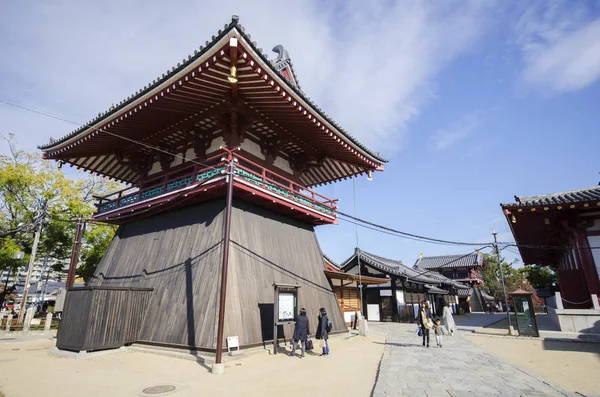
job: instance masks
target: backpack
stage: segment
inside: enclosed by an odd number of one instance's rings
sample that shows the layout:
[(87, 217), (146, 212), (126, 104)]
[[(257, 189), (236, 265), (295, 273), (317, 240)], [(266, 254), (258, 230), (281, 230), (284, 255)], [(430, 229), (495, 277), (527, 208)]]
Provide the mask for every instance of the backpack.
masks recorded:
[(326, 328), (326, 330), (328, 333), (331, 332), (332, 328), (332, 323), (328, 321)]

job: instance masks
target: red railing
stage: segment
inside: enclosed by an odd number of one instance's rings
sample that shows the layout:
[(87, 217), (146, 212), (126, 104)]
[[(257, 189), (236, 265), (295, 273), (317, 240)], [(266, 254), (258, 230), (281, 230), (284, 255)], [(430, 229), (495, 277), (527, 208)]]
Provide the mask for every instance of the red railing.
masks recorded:
[(96, 205), (100, 206), (106, 202), (111, 202), (136, 193), (146, 191), (158, 187), (166, 185), (176, 179), (187, 176), (193, 175), (204, 170), (210, 169), (221, 164), (223, 166), (228, 159), (220, 161), (224, 154), (223, 152), (206, 159), (190, 165), (186, 167), (176, 169), (163, 174), (158, 175), (145, 180), (140, 189), (140, 186), (131, 186), (104, 196), (94, 197), (99, 200)]
[(338, 200), (330, 199), (282, 176), (273, 172), (266, 168), (249, 160), (234, 152), (234, 158), (238, 160), (235, 166), (237, 168), (242, 169), (260, 178), (264, 182), (269, 182), (296, 195), (299, 195), (305, 199), (322, 205), (335, 212), (336, 204)]
[(234, 173), (236, 178), (248, 181), (266, 189), (271, 194), (284, 197), (297, 203), (331, 215), (335, 212), (337, 200), (332, 200), (309, 189), (241, 156), (239, 152), (235, 150), (222, 149), (218, 154), (189, 166), (176, 169), (146, 180), (141, 186), (129, 187), (102, 197), (96, 197), (98, 201), (97, 206), (99, 214), (130, 205), (148, 201), (158, 196), (175, 192), (185, 187), (211, 179), (224, 171), (227, 163), (234, 159)]

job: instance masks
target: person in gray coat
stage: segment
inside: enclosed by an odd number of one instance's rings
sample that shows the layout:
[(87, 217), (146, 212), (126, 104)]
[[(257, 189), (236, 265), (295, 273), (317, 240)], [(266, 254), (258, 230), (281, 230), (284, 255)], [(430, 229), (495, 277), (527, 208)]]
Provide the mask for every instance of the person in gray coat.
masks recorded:
[(322, 356), (328, 356), (329, 354), (328, 337), (328, 333), (330, 329), (330, 325), (325, 308), (320, 308), (319, 310), (318, 323), (317, 330), (315, 335), (316, 339), (323, 340), (324, 344), (322, 348)]
[(299, 315), (296, 319), (294, 331), (293, 336), (293, 347), (292, 351), (289, 355), (294, 357), (297, 346), (299, 341), (301, 344), (301, 358), (305, 357), (306, 342), (310, 333), (309, 328), (309, 320), (306, 314), (306, 310), (301, 307)]

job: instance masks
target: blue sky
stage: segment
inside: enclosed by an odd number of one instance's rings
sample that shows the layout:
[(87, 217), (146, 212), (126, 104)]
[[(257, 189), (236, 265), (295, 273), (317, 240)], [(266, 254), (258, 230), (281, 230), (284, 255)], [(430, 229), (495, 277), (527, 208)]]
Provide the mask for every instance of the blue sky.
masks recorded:
[[(533, 195), (587, 187), (598, 184), (600, 135), (598, 131), (600, 108), (600, 1), (462, 1), (432, 2), (394, 1), (371, 3), (353, 0), (333, 2), (232, 2), (216, 5), (212, 2), (182, 1), (175, 6), (156, 1), (110, 1), (95, 5), (72, 1), (38, 2), (35, 6), (5, 2), (0, 3), (0, 99), (40, 109), (82, 123), (147, 84), (203, 44), (235, 14), (265, 53), (276, 44), (283, 44), (290, 54), (304, 91), (352, 134), (390, 160), (384, 173), (376, 173), (370, 183), (364, 177), (356, 180), (357, 216), (412, 233), (455, 240), (490, 242), (490, 229), (496, 228), (502, 241), (512, 239), (498, 203), (511, 201), (514, 195)], [(71, 125), (0, 104), (0, 134), (15, 133), (21, 145), (32, 150), (52, 137), (59, 137), (73, 130)], [(469, 252), (467, 248), (418, 243), (360, 228), (360, 248), (412, 264), (419, 254), (432, 255)], [(339, 262), (351, 254), (356, 244), (354, 226), (343, 221), (339, 225), (319, 227), (317, 232), (323, 251)], [(340, 198), (340, 210), (353, 214), (352, 181), (345, 181), (319, 189), (326, 195)]]

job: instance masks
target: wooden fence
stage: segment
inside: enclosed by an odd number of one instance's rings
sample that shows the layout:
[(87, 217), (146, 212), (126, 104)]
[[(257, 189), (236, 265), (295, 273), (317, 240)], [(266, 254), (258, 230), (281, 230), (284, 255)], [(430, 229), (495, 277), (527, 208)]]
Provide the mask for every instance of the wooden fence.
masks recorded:
[(116, 348), (138, 341), (140, 331), (144, 321), (153, 288), (139, 288), (105, 287), (100, 286), (95, 287), (73, 288), (68, 290), (57, 336), (57, 347), (64, 350), (83, 351), (89, 351)]

